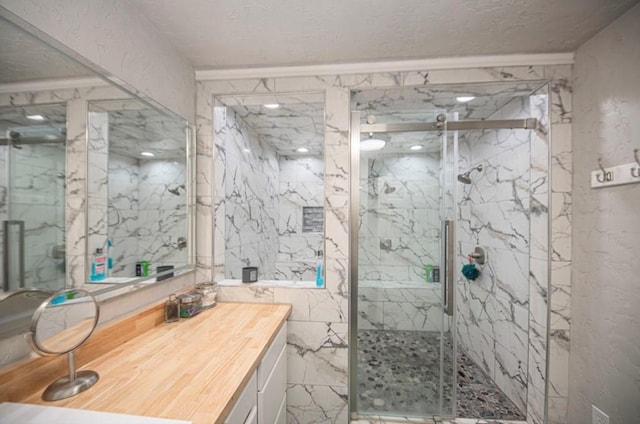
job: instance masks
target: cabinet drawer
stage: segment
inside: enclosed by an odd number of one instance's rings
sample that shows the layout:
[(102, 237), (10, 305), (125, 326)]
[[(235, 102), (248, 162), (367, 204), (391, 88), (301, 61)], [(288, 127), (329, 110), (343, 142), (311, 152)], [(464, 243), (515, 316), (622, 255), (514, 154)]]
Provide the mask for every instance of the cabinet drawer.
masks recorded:
[(258, 368), (258, 390), (262, 390), (277, 360), (281, 351), (286, 344), (287, 326), (286, 321), (283, 326), (277, 334), (262, 360)]
[(267, 379), (262, 391), (258, 391), (258, 420), (260, 424), (274, 424), (277, 419), (282, 400), (286, 393), (287, 375), (286, 346), (283, 346), (281, 350), (272, 372)]
[(253, 410), (255, 412), (257, 401), (256, 395), (257, 391), (257, 374), (255, 371), (241, 394), (235, 404), (225, 421), (225, 424), (241, 424), (246, 423)]
[(248, 417), (246, 419), (243, 424), (258, 424), (257, 410), (257, 406), (254, 405), (254, 406), (251, 410)]
[(275, 424), (287, 424), (287, 420), (286, 401), (286, 392), (282, 400), (279, 410), (278, 415), (276, 419)]

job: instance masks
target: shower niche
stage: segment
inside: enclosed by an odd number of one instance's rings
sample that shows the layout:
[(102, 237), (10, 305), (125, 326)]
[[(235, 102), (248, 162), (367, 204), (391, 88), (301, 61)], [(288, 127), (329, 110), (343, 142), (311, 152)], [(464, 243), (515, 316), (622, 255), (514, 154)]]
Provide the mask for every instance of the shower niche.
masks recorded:
[(222, 96), (215, 98), (214, 118), (215, 216), (214, 253), (215, 281), (223, 285), (233, 285), (241, 279), (243, 267), (257, 267), (259, 284), (290, 285), (310, 287), (322, 286), (323, 277), (325, 181), (324, 92), (270, 95)]
[(137, 100), (106, 100), (89, 102), (88, 129), (88, 197), (87, 281), (91, 283), (125, 283), (138, 279), (166, 278), (188, 266), (189, 219), (188, 214), (188, 177), (190, 170), (187, 153), (188, 128), (184, 120), (171, 116)]

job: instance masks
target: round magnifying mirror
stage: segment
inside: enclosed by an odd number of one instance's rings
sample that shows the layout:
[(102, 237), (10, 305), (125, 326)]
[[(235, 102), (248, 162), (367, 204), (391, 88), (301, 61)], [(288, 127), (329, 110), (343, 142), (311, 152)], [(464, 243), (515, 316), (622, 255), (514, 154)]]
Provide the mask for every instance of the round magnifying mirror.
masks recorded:
[(16, 290), (0, 293), (0, 340), (26, 333), (29, 331), (32, 317), (36, 309), (42, 304), (43, 300), (47, 299), (51, 296), (51, 292), (37, 289), (19, 289)]
[(74, 361), (74, 351), (88, 339), (97, 325), (99, 318), (99, 308), (93, 296), (88, 291), (77, 289), (69, 289), (54, 293), (40, 305), (34, 314), (32, 319), (29, 339), (34, 350), (43, 356), (68, 355), (69, 375), (60, 378), (49, 386), (42, 395), (44, 400), (58, 400), (73, 396), (91, 387), (100, 378), (95, 371), (76, 371)]

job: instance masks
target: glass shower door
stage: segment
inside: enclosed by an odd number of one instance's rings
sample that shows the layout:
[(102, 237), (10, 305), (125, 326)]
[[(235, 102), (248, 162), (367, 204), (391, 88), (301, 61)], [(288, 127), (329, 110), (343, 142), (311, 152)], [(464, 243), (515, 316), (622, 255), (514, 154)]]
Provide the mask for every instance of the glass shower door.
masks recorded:
[(422, 113), (434, 126), (434, 130), (423, 130), (427, 125), (393, 124), (361, 125), (359, 112), (352, 113), (352, 171), (358, 180), (357, 211), (357, 238), (352, 240), (352, 248), (357, 251), (357, 268), (352, 271), (353, 289), (352, 307), (357, 310), (357, 322), (352, 325), (352, 342), (357, 346), (352, 355), (351, 410), (360, 416), (405, 417), (427, 418), (437, 416), (453, 416), (455, 403), (454, 358), (454, 338), (451, 332), (453, 305), (448, 303), (444, 269), (446, 258), (453, 255), (445, 247), (446, 234), (453, 243), (453, 226), (444, 224), (449, 220), (453, 223), (455, 146), (454, 139), (448, 140), (444, 113), (440, 111)]

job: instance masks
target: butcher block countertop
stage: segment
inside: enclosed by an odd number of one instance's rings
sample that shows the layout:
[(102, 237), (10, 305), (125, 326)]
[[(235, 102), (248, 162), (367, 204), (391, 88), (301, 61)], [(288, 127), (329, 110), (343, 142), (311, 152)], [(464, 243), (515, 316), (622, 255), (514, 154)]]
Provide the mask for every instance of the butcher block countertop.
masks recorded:
[(80, 368), (98, 372), (100, 378), (94, 387), (74, 397), (54, 402), (41, 401), (42, 389), (25, 398), (22, 402), (117, 413), (186, 420), (194, 424), (223, 422), (271, 343), (291, 312), (291, 305), (232, 303), (219, 303), (216, 307), (175, 323), (161, 323), (92, 360)]

